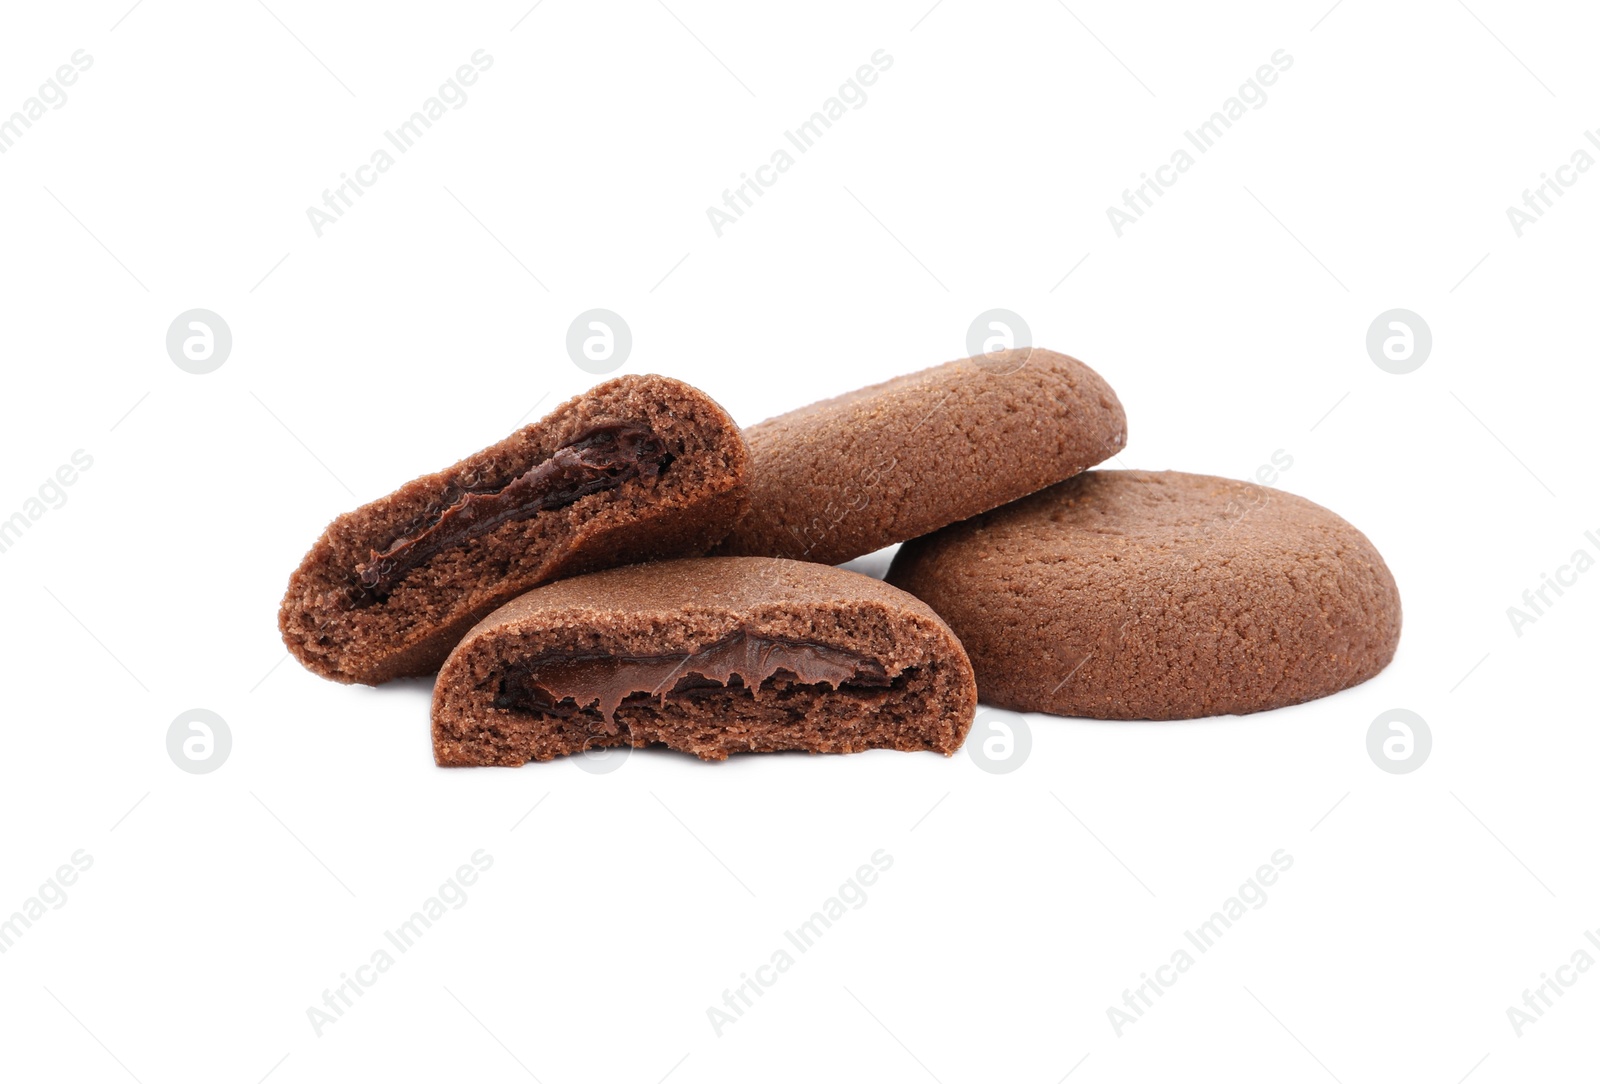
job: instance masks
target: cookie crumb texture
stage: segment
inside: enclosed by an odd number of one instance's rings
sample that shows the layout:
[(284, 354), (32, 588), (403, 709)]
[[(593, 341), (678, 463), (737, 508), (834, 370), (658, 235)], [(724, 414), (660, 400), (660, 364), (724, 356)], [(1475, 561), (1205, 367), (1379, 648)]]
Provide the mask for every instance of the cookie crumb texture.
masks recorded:
[(556, 578), (645, 560), (705, 553), (746, 510), (748, 452), (733, 420), (706, 394), (678, 381), (654, 375), (629, 375), (596, 386), (484, 451), (334, 520), (292, 576), (278, 619), (287, 648), (309, 669), (336, 681), (378, 684), (394, 677), (434, 673), (461, 636), (486, 614), (528, 589)]
[(983, 512), (1068, 478), (1109, 458), (1126, 445), (1127, 425), (1123, 408), (1107, 381), (1081, 361), (1041, 348), (1032, 347), (950, 362), (819, 402), (760, 423), (745, 430), (752, 454), (752, 508), (715, 552), (788, 558), (838, 564)]
[(1095, 471), (901, 547), (887, 579), (933, 606), (959, 636), (973, 662), (982, 702), (1005, 708), (1102, 719), (1177, 719), (1256, 712), (1325, 696), (1372, 678), (1393, 659), (1401, 629), (1401, 601), (1392, 575), (1370, 540), (1341, 517), (1303, 498), (1248, 483), (1175, 472)]
[(964, 741), (977, 705), (972, 668), (951, 630), (922, 602), (873, 578), (823, 565), (761, 558), (708, 558), (634, 566), (568, 579), (534, 590), (491, 614), (465, 637), (440, 670), (433, 701), (434, 758), (442, 766), (518, 765), (605, 747), (662, 745), (714, 761), (742, 752), (848, 753), (880, 748), (952, 754)]

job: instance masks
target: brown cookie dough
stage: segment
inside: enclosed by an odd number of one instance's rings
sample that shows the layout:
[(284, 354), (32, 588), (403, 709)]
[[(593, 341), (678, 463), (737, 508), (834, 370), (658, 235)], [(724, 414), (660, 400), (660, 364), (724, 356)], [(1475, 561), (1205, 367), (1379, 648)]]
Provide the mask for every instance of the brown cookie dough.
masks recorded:
[(733, 753), (796, 750), (838, 754), (880, 748), (953, 752), (962, 744), (976, 709), (976, 691), (970, 664), (950, 629), (924, 603), (871, 577), (812, 563), (756, 558), (704, 558), (639, 565), (568, 579), (536, 589), (497, 610), (469, 632), (446, 661), (434, 686), (433, 725), (434, 754), (439, 765), (516, 765), (597, 748), (662, 744), (712, 761)]
[(704, 393), (669, 377), (624, 376), (595, 387), (495, 445), (334, 520), (292, 576), (278, 619), (286, 646), (309, 670), (338, 681), (372, 683), (435, 671), (461, 636), (484, 615), (528, 589), (556, 578), (643, 560), (704, 553), (724, 535), (746, 506), (748, 454), (738, 429), (724, 411)]
[(1396, 653), (1402, 610), (1396, 584), (1380, 555), (1364, 535), (1337, 515), (1300, 497), (1244, 482), (1174, 472), (1094, 471), (901, 547), (888, 580), (925, 600), (950, 624), (970, 654), (983, 702), (1004, 708), (1107, 719), (1174, 719), (1260, 711), (1325, 696), (1369, 679), (1385, 667)]
[(932, 531), (1061, 481), (1109, 458), (1126, 444), (1126, 418), (1115, 393), (1097, 373), (1076, 359), (1034, 347), (947, 363), (804, 407), (746, 429), (753, 461), (751, 510), (715, 552), (723, 554), (773, 556), (835, 564)]

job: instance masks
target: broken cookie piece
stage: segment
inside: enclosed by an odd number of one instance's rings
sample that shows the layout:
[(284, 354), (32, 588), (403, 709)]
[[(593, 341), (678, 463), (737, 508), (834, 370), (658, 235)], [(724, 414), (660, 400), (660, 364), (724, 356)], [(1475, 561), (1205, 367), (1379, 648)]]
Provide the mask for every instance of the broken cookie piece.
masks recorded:
[(626, 376), (607, 382), (559, 407), (546, 418), (438, 474), (429, 475), (333, 521), (293, 575), (278, 621), (287, 647), (308, 669), (338, 681), (376, 684), (396, 677), (432, 673), (467, 629), (493, 609), (531, 588), (559, 577), (645, 560), (703, 553), (723, 537), (745, 508), (748, 455), (736, 425), (712, 399), (684, 383), (658, 376)]
[(714, 761), (738, 752), (856, 752), (874, 748), (955, 752), (966, 736), (977, 704), (971, 666), (957, 640), (941, 620), (920, 601), (873, 578), (829, 566), (767, 558), (711, 558), (662, 562), (605, 571), (543, 586), (500, 608), (467, 634), (441, 669), (433, 698), (435, 760), (442, 765), (514, 765), (610, 746), (662, 745)]

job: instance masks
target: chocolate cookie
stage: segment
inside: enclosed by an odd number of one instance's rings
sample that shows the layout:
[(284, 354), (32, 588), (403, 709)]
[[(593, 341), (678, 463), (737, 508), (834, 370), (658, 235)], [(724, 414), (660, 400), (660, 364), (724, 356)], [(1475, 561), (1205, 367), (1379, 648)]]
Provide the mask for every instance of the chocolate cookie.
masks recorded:
[(595, 748), (660, 744), (715, 761), (737, 752), (854, 752), (876, 748), (952, 752), (960, 747), (975, 714), (976, 692), (971, 668), (956, 637), (927, 606), (899, 590), (857, 573), (809, 563), (753, 558), (705, 558), (639, 565), (561, 581), (528, 593), (489, 615), (460, 642), (440, 671), (432, 703), (435, 758), (440, 765), (515, 765)]
[(752, 456), (752, 505), (715, 553), (796, 558), (833, 565), (926, 533), (1062, 481), (1112, 456), (1126, 444), (1126, 418), (1115, 393), (1098, 374), (1076, 359), (1034, 347), (951, 362), (807, 406), (746, 429)]
[(278, 619), (286, 646), (309, 669), (333, 680), (376, 684), (400, 676), (432, 673), (466, 631), (491, 610), (533, 587), (560, 577), (642, 560), (704, 553), (724, 535), (746, 507), (748, 452), (733, 421), (709, 396), (674, 379), (647, 375), (616, 378), (572, 399), (541, 420), (439, 473), (423, 477), (332, 522), (292, 576)]
[(971, 656), (983, 701), (1003, 708), (1106, 719), (1174, 719), (1265, 710), (1325, 696), (1366, 680), (1385, 668), (1395, 653), (1401, 626), (1400, 598), (1389, 569), (1367, 538), (1337, 515), (1300, 497), (1244, 482), (1173, 472), (1095, 471), (901, 547), (887, 578), (927, 602), (950, 624)]

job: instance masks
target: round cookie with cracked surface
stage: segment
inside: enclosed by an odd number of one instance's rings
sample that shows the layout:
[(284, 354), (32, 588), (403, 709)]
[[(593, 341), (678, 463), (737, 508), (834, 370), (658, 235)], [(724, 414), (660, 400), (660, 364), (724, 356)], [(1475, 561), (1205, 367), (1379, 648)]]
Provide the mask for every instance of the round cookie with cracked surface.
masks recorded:
[(1042, 348), (1025, 348), (954, 361), (828, 399), (757, 424), (744, 431), (751, 453), (751, 508), (715, 551), (719, 554), (778, 557), (837, 564), (935, 530), (1067, 479), (1117, 453), (1126, 443), (1126, 416), (1114, 392), (1101, 376), (1078, 360)]
[(1176, 472), (1094, 471), (905, 545), (898, 553), (887, 580), (926, 601), (957, 633), (972, 660), (982, 701), (1002, 708), (1104, 719), (1178, 719), (1261, 711), (1323, 697), (1372, 678), (1393, 659), (1401, 629), (1401, 604), (1394, 578), (1370, 540), (1339, 516), (1301, 497), (1244, 482)]

